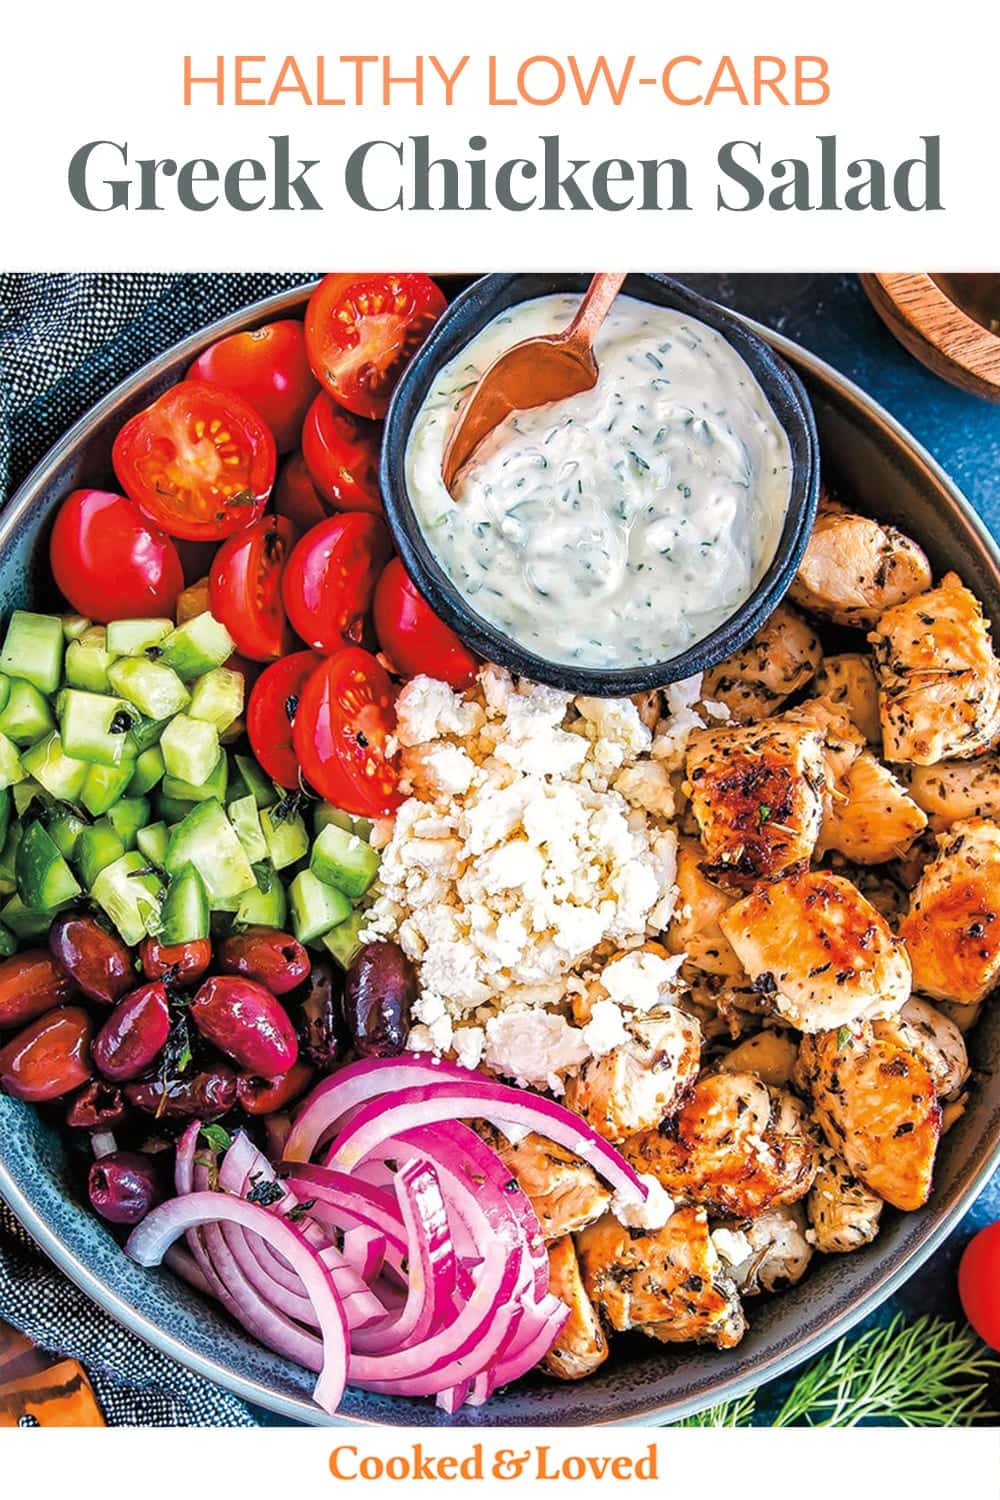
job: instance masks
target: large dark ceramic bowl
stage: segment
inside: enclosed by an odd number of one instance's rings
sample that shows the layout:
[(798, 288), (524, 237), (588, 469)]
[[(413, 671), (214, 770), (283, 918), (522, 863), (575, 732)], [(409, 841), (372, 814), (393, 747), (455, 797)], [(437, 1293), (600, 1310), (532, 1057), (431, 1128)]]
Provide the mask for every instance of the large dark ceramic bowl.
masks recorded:
[(515, 672), (568, 691), (611, 697), (632, 694), (691, 676), (726, 658), (748, 641), (781, 600), (793, 580), (812, 527), (818, 495), (819, 459), (816, 429), (808, 399), (797, 376), (774, 350), (733, 314), (661, 274), (632, 273), (626, 280), (623, 293), (653, 304), (674, 309), (715, 329), (737, 350), (756, 377), (788, 439), (791, 456), (791, 483), (787, 511), (775, 555), (755, 591), (727, 620), (683, 652), (663, 662), (620, 669), (589, 668), (551, 661), (528, 650), (476, 612), (443, 570), (427, 544), (411, 504), (405, 480), (405, 453), (412, 425), (442, 366), (460, 352), (484, 327), (510, 306), (538, 297), (586, 290), (588, 276), (571, 273), (492, 274), (479, 279), (453, 301), (404, 373), (387, 414), (381, 464), (381, 482), (387, 515), (396, 544), (412, 578), (437, 611), (478, 654)]
[[(671, 1420), (740, 1393), (814, 1355), (887, 1297), (947, 1235), (1000, 1162), (1000, 1007), (995, 1005), (969, 1039), (972, 1060), (983, 1081), (973, 1089), (968, 1110), (942, 1144), (931, 1202), (917, 1214), (886, 1213), (882, 1233), (872, 1245), (845, 1257), (819, 1258), (801, 1285), (777, 1296), (748, 1303), (752, 1329), (738, 1348), (725, 1354), (694, 1347), (665, 1348), (636, 1336), (616, 1341), (612, 1359), (594, 1378), (574, 1385), (532, 1378), (496, 1395), (485, 1407), (447, 1419), (428, 1403), (348, 1392), (342, 1414), (346, 1421), (413, 1425), (576, 1425)], [(310, 1376), (261, 1348), (167, 1271), (144, 1271), (126, 1259), (108, 1231), (81, 1203), (78, 1180), (59, 1133), (47, 1127), (31, 1106), (0, 1097), (0, 1194), (55, 1262), (105, 1310), (169, 1355), (249, 1400), (309, 1424), (329, 1421), (309, 1402)], [(937, 572), (953, 566), (984, 602), (995, 624), (1000, 623), (1000, 552), (970, 507), (929, 455), (862, 392), (798, 346), (758, 328), (803, 379), (814, 406), (826, 463), (842, 486), (863, 508), (906, 529), (926, 547)], [(75, 485), (108, 482), (111, 440), (122, 421), (181, 375), (194, 355), (218, 336), (303, 311), (304, 296), (289, 293), (232, 316), (182, 344), (137, 374), (98, 406), (54, 448), (0, 516), (0, 610), (52, 601), (46, 558), (46, 534), (60, 500)]]

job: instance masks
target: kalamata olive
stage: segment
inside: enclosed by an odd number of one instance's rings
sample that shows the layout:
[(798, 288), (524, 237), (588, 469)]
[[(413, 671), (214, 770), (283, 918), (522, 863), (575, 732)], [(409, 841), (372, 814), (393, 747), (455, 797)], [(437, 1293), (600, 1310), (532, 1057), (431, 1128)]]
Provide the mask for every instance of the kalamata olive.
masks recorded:
[(99, 1079), (90, 1083), (72, 1100), (67, 1115), (67, 1123), (70, 1127), (86, 1129), (110, 1129), (121, 1124), (127, 1116), (127, 1107), (121, 1089), (112, 1083)]
[(287, 1073), (271, 1078), (264, 1078), (248, 1073), (241, 1074), (237, 1081), (237, 1101), (247, 1113), (253, 1115), (267, 1115), (285, 1108), (302, 1094), (310, 1084), (315, 1075), (313, 1067), (307, 1062), (300, 1060)]
[(356, 1051), (363, 1057), (388, 1057), (398, 1055), (404, 1051), (410, 1027), (411, 1010), (417, 994), (414, 967), (396, 943), (386, 941), (366, 944), (357, 953), (347, 970), (344, 988), (344, 1014)]
[(153, 938), (146, 937), (140, 944), (139, 955), (145, 977), (150, 980), (167, 979), (173, 984), (182, 988), (195, 983), (205, 974), (212, 960), (212, 946), (209, 939), (198, 940), (183, 944), (163, 945)]
[(52, 956), (83, 994), (94, 1001), (111, 1005), (125, 993), (134, 982), (134, 971), (129, 950), (121, 940), (101, 926), (93, 918), (70, 912), (56, 919), (49, 931), (49, 946)]
[(74, 984), (44, 949), (32, 949), (16, 954), (0, 962), (0, 1030), (19, 1027), (67, 1001), (74, 992)]
[(17, 1098), (33, 1102), (52, 1100), (78, 1088), (92, 1077), (90, 1049), (92, 1027), (89, 1016), (79, 1007), (66, 1007), (53, 1010), (36, 1019), (14, 1037), (0, 1052), (0, 1088)]
[(114, 1224), (135, 1225), (160, 1201), (163, 1195), (152, 1158), (134, 1152), (118, 1151), (97, 1159), (91, 1166), (88, 1179), (88, 1193), (92, 1207), (101, 1217)]
[(196, 1117), (209, 1121), (219, 1118), (233, 1108), (236, 1102), (237, 1075), (227, 1064), (221, 1063), (211, 1068), (166, 1083), (158, 1077), (125, 1084), (125, 1095), (130, 1104), (148, 1114), (167, 1119), (187, 1119)]
[(304, 947), (288, 934), (267, 927), (253, 926), (225, 939), (218, 948), (217, 965), (224, 974), (242, 976), (262, 984), (274, 995), (283, 995), (300, 985), (309, 975), (310, 959)]
[(101, 1075), (116, 1082), (133, 1080), (149, 1069), (166, 1045), (171, 1024), (167, 991), (162, 981), (136, 988), (121, 1000), (99, 1030), (92, 1047), (93, 1059)]
[(294, 998), (299, 1001), (298, 1015), (300, 1043), (303, 1051), (321, 1072), (329, 1072), (342, 1057), (350, 1044), (342, 1010), (343, 971), (329, 959), (317, 957), (312, 960), (309, 978)]
[(271, 1077), (288, 1072), (298, 1059), (298, 1041), (290, 1019), (278, 1000), (262, 985), (255, 981), (235, 976), (213, 976), (202, 984), (191, 1003), (190, 1015), (201, 1035), (230, 1057), (244, 1070), (263, 1077)]

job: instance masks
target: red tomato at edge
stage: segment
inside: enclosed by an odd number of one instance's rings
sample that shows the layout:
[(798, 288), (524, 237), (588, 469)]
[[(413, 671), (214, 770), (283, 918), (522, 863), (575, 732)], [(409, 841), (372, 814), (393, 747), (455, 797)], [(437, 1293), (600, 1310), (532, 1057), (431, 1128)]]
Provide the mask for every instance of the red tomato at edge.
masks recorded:
[(1000, 1350), (1000, 1220), (988, 1226), (975, 1235), (964, 1251), (959, 1268), (958, 1284), (961, 1303), (966, 1316), (975, 1331), (991, 1348)]
[(272, 430), (279, 454), (297, 447), (306, 411), (319, 388), (310, 368), (306, 352), (303, 323), (296, 320), (280, 320), (260, 328), (227, 336), (213, 344), (194, 361), (187, 373), (187, 378), (206, 382), (239, 396), (257, 411)]
[(408, 676), (424, 673), (447, 683), (454, 689), (466, 688), (473, 680), (478, 668), (477, 659), (454, 631), (437, 616), (412, 582), (400, 558), (391, 559), (382, 573), (375, 590), (373, 605), (374, 627), (382, 650), (397, 673)]
[(304, 685), (321, 661), (312, 652), (302, 651), (282, 658), (266, 668), (257, 679), (251, 691), (246, 712), (247, 732), (254, 755), (269, 776), (281, 786), (292, 790), (299, 786), (299, 763), (293, 748), (293, 727)]
[(393, 551), (388, 526), (379, 517), (361, 513), (343, 513), (332, 516), (307, 532), (295, 546), (282, 574), (282, 597), (289, 621), (300, 638), (314, 650), (326, 654), (361, 640), (376, 581)]
[(398, 751), (390, 742), (396, 724), (392, 689), (388, 676), (374, 656), (359, 647), (349, 647), (322, 661), (306, 680), (299, 697), (292, 731), (294, 748), (305, 779), (325, 799), (353, 815), (376, 817), (387, 815), (400, 805)]
[(293, 523), (284, 516), (270, 515), (231, 537), (218, 549), (209, 574), (209, 599), (212, 615), (224, 625), (232, 637), (238, 652), (254, 661), (272, 660), (291, 651), (294, 641), (281, 599), (282, 574), (298, 535)]
[(173, 617), (178, 596), (185, 584), (180, 558), (171, 538), (151, 523), (133, 502), (121, 495), (92, 489), (80, 489), (71, 493), (60, 507), (50, 539), (50, 556), (53, 575), (60, 592), (76, 612), (100, 623), (122, 618)]
[(322, 391), (309, 408), (302, 431), (302, 450), (306, 466), (321, 499), (327, 507), (342, 511), (365, 511), (381, 515), (383, 511), (378, 477), (380, 430), (375, 424), (351, 415)]
[(292, 455), (287, 459), (281, 469), (273, 491), (273, 504), (277, 513), (288, 517), (301, 533), (306, 531), (330, 515), (330, 508), (321, 498), (307, 468), (303, 455), (299, 452)]

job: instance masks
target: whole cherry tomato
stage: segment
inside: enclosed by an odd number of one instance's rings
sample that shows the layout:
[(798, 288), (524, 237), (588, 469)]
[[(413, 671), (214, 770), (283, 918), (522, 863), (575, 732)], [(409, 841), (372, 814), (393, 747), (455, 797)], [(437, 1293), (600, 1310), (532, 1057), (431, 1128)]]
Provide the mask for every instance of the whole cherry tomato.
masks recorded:
[(279, 453), (287, 452), (297, 445), (306, 411), (318, 388), (309, 366), (305, 345), (303, 324), (296, 320), (281, 320), (257, 329), (228, 336), (214, 343), (197, 358), (188, 371), (188, 378), (207, 382), (242, 398), (258, 412), (272, 430)]
[(239, 652), (253, 660), (271, 660), (288, 653), (294, 645), (281, 597), (281, 580), (286, 563), (298, 536), (293, 523), (283, 516), (272, 515), (264, 518), (232, 536), (219, 548), (210, 571), (209, 596), (211, 613), (228, 629)]
[(379, 517), (360, 513), (347, 513), (330, 517), (304, 534), (293, 550), (282, 575), (282, 596), (288, 619), (299, 636), (315, 650), (325, 654), (361, 640), (376, 581), (393, 552), (389, 529)]
[(350, 414), (324, 393), (320, 393), (310, 407), (302, 432), (303, 458), (320, 498), (328, 510), (368, 511), (377, 515), (383, 512), (378, 475), (380, 434), (377, 425)]
[(255, 757), (270, 777), (281, 786), (290, 789), (299, 787), (299, 765), (293, 746), (293, 726), (304, 684), (319, 664), (320, 658), (307, 650), (284, 657), (265, 669), (255, 683), (251, 692), (246, 713), (247, 731)]
[(325, 660), (310, 675), (301, 692), (293, 725), (293, 745), (306, 779), (324, 799), (353, 814), (377, 818), (393, 811), (402, 800), (398, 788), (398, 752), (388, 743), (396, 727), (390, 680), (379, 662), (366, 651), (352, 646)]
[(115, 471), (127, 494), (170, 535), (192, 540), (221, 540), (257, 520), (271, 491), (276, 471), (276, 447), (271, 431), (255, 410), (240, 397), (203, 382), (186, 380), (171, 388), (126, 423), (115, 440), (112, 456)]
[(340, 273), (326, 276), (310, 297), (306, 315), (306, 345), (313, 372), (327, 391), (341, 404), (362, 417), (379, 418), (385, 414), (391, 394), (406, 365), (446, 306), (446, 298), (434, 282), (424, 274), (380, 273)]
[(978, 1232), (965, 1249), (960, 1263), (958, 1283), (962, 1307), (969, 1322), (983, 1340), (994, 1349), (1000, 1349), (1000, 1220)]
[(329, 509), (324, 503), (310, 475), (302, 453), (296, 453), (287, 459), (280, 471), (273, 492), (273, 503), (278, 514), (285, 516), (303, 533), (329, 515)]
[(456, 633), (437, 616), (412, 582), (399, 557), (392, 559), (383, 571), (376, 587), (373, 604), (374, 625), (380, 646), (396, 672), (409, 676), (423, 673), (447, 683), (454, 689), (466, 688), (474, 679), (478, 666), (478, 660), (464, 645)]
[(56, 586), (75, 611), (100, 624), (119, 618), (141, 618), (173, 616), (177, 598), (184, 586), (181, 561), (171, 538), (150, 522), (132, 501), (118, 494), (91, 489), (80, 489), (71, 493), (60, 507), (50, 539), (50, 560)]

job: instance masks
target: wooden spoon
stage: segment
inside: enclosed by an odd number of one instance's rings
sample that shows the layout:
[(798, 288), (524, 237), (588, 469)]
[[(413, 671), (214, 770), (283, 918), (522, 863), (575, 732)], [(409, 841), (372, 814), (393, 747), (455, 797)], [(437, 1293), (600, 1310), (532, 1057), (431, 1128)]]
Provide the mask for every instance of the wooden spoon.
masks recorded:
[(490, 365), (469, 396), (446, 444), (442, 465), (443, 482), (454, 499), (457, 476), (486, 437), (513, 411), (531, 409), (593, 388), (599, 376), (592, 344), (625, 280), (627, 273), (596, 273), (592, 279), (575, 317), (565, 331), (554, 335), (532, 337), (513, 345)]

